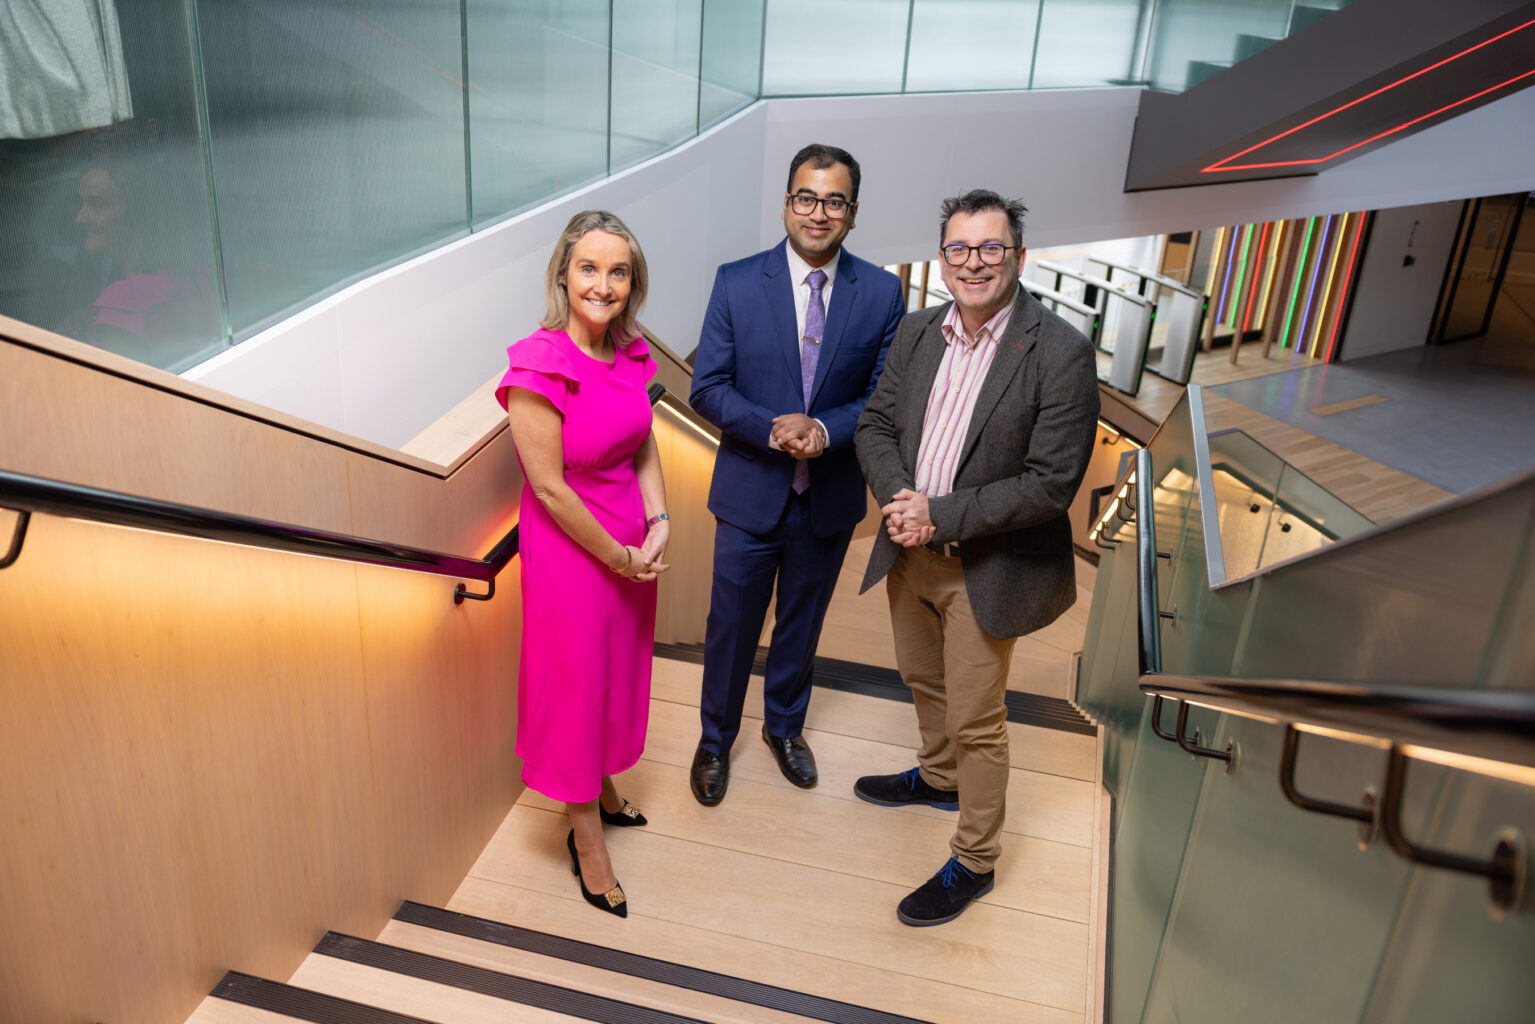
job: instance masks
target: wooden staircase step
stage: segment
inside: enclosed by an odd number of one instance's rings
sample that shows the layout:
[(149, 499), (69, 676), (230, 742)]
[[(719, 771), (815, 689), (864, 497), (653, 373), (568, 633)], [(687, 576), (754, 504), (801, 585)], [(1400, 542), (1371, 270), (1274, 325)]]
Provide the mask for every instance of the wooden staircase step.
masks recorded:
[(917, 1019), (646, 955), (466, 914), (406, 902), (381, 937), (394, 945), (415, 949), (428, 948), (437, 955), (530, 977), (538, 974), (562, 978), (567, 987), (579, 978), (584, 991), (621, 993), (623, 998), (722, 1024), (788, 1024), (821, 1020), (833, 1024), (921, 1024)]
[(191, 1024), (232, 1024), (305, 1021), (314, 1024), (439, 1024), (433, 1020), (390, 1010), (368, 1003), (345, 998), (337, 994), (269, 980), (237, 972), (229, 972), (220, 981), (187, 1022)]
[[(870, 1007), (939, 1022), (981, 1022), (1006, 1021), (1010, 1024), (1082, 1024), (1084, 1014), (980, 991), (952, 975), (948, 950), (936, 950), (930, 960), (931, 972), (908, 972), (891, 957), (875, 966), (841, 956), (826, 957), (817, 950), (796, 948), (751, 937), (744, 926), (733, 933), (716, 932), (693, 920), (676, 921), (634, 912), (623, 922), (587, 908), (573, 892), (549, 893), (469, 876), (449, 903), (449, 909), (492, 920), (508, 921), (586, 941)], [(998, 963), (996, 970), (1007, 971), (1012, 964)]]

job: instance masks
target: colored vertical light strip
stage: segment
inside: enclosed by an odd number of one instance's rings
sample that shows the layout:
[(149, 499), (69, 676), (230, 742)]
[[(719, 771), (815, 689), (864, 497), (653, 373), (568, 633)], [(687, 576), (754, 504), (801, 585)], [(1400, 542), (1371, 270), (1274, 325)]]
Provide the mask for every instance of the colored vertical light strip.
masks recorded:
[(1301, 318), (1296, 327), (1295, 350), (1298, 355), (1304, 347), (1304, 340), (1310, 312), (1315, 298), (1317, 282), (1333, 221), (1335, 215), (1327, 215), (1322, 232), (1318, 239), (1315, 262), (1312, 269), (1311, 278), (1307, 286), (1306, 299)]
[(1225, 227), (1218, 229), (1209, 267), (1207, 273), (1207, 278), (1204, 289), (1204, 293), (1208, 298), (1213, 298), (1214, 292), (1214, 285), (1218, 270), (1219, 253), (1224, 243)]
[(1344, 307), (1348, 300), (1352, 274), (1356, 265), (1356, 259), (1364, 230), (1367, 211), (1362, 211), (1359, 216), (1348, 261), (1345, 267), (1345, 275), (1339, 299), (1337, 316), (1335, 316), (1323, 362), (1332, 362), (1338, 331), (1343, 315)]
[(1240, 244), (1241, 254), (1238, 264), (1237, 277), (1235, 287), (1231, 296), (1231, 307), (1229, 315), (1228, 324), (1236, 332), (1240, 303), (1246, 277), (1246, 270), (1256, 226), (1254, 223), (1243, 227), (1243, 240)]
[(1312, 218), (1308, 220), (1306, 233), (1302, 241), (1296, 276), (1293, 286), (1280, 343), (1281, 348), (1288, 347), (1289, 333), (1309, 251), (1310, 238), (1318, 218)]
[(1287, 231), (1288, 221), (1276, 222), (1276, 228), (1273, 233), (1273, 241), (1268, 258), (1267, 270), (1262, 294), (1259, 300), (1259, 323), (1265, 325), (1269, 323), (1270, 302), (1273, 295), (1273, 287), (1279, 264), (1279, 255), (1283, 247)]
[(1327, 315), (1334, 282), (1336, 278), (1338, 263), (1347, 237), (1351, 214), (1344, 214), (1339, 222), (1339, 228), (1333, 243), (1328, 272), (1323, 279), (1322, 299), (1318, 307), (1318, 318), (1315, 324), (1312, 342), (1308, 350), (1308, 355), (1315, 359), (1321, 344), (1322, 335), (1327, 322)]
[(1225, 269), (1220, 294), (1216, 308), (1216, 318), (1217, 322), (1224, 319), (1221, 313), (1225, 306), (1229, 291), (1230, 276), (1234, 264), (1237, 245), (1235, 239), (1237, 229), (1234, 225), (1231, 230), (1233, 238), (1233, 243), (1228, 250)]
[(1254, 266), (1254, 276), (1253, 287), (1250, 291), (1241, 329), (1241, 333), (1245, 335), (1251, 324), (1254, 304), (1259, 292), (1258, 279), (1261, 268), (1262, 255), (1264, 250), (1271, 225), (1269, 222), (1265, 222), (1257, 245), (1258, 261)]

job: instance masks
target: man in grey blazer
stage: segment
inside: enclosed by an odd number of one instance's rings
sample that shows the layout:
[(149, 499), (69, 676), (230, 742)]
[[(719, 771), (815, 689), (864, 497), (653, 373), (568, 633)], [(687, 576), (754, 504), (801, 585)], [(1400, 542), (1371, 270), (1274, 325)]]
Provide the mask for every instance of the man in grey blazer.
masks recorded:
[(858, 459), (886, 520), (876, 540), (862, 589), (886, 578), (898, 666), (913, 695), (921, 740), (917, 766), (900, 774), (859, 778), (854, 792), (865, 801), (890, 806), (920, 803), (960, 812), (949, 859), (938, 873), (899, 903), (898, 918), (910, 925), (932, 925), (951, 920), (993, 886), (1009, 772), (1005, 693), (1007, 672), (1016, 638), (1051, 623), (1076, 601), (1073, 545), (1067, 510), (1088, 465), (1099, 407), (1094, 349), (1088, 340), (1019, 287), (1023, 205), (983, 189), (944, 201), (940, 235), (943, 279), (954, 301), (907, 315), (899, 326), (881, 377), (854, 432)]

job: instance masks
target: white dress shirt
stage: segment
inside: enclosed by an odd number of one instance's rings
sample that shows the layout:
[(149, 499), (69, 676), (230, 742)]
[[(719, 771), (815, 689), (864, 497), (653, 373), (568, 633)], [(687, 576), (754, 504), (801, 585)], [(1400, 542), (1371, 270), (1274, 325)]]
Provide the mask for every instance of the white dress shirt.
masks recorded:
[[(813, 267), (800, 256), (791, 244), (786, 244), (786, 253), (793, 290), (795, 304), (797, 337), (802, 350), (805, 336), (807, 313), (812, 291), (807, 279), (811, 272), (818, 269), (826, 274), (827, 280), (822, 284), (821, 293), (824, 310), (829, 313), (831, 294), (841, 253), (841, 249), (822, 267)], [(829, 443), (829, 433), (821, 420), (815, 419), (823, 437), (823, 447)], [(781, 446), (770, 435), (769, 448), (781, 451)]]

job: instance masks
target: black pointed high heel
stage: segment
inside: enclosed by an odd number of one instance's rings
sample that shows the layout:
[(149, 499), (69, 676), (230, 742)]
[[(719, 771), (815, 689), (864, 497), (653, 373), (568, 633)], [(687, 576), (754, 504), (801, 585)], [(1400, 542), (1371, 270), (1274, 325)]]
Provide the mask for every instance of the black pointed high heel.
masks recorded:
[(571, 857), (573, 874), (577, 876), (583, 897), (592, 906), (623, 918), (627, 918), (627, 902), (621, 886), (617, 884), (606, 892), (599, 894), (591, 893), (585, 886), (574, 838), (573, 827), (567, 837), (567, 846)]
[(599, 800), (598, 804), (599, 816), (605, 824), (617, 827), (630, 827), (645, 826), (648, 822), (643, 813), (626, 800), (618, 812), (609, 812), (602, 808)]

